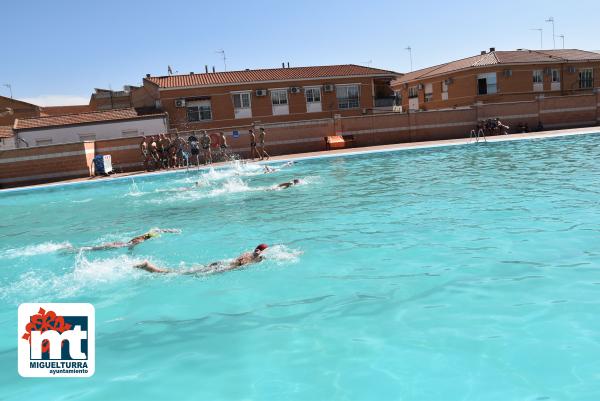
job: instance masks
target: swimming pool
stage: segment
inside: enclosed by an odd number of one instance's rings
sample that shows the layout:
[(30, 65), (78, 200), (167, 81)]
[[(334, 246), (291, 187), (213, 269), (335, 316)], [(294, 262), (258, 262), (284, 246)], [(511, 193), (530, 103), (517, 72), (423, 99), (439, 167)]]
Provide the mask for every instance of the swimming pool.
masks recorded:
[[(0, 369), (0, 399), (21, 400), (41, 394), (47, 399), (104, 400), (108, 399), (313, 400), (339, 399), (376, 400), (597, 400), (600, 396), (599, 292), (600, 288), (600, 183), (598, 135), (581, 136), (369, 154), (304, 161), (267, 175), (257, 165), (239, 165), (216, 171), (197, 171), (0, 194)], [(96, 308), (96, 374), (90, 379), (22, 379), (16, 367), (16, 308), (21, 302), (91, 302)], [(188, 269), (194, 264), (232, 258), (262, 242), (271, 244), (265, 261), (242, 270), (207, 277), (154, 275), (131, 268), (144, 258), (173, 269)], [(182, 229), (181, 234), (164, 234), (133, 249), (76, 253), (68, 248), (95, 245), (110, 241), (125, 241), (154, 227)], [(285, 190), (271, 191), (275, 184), (299, 177), (302, 184)]]

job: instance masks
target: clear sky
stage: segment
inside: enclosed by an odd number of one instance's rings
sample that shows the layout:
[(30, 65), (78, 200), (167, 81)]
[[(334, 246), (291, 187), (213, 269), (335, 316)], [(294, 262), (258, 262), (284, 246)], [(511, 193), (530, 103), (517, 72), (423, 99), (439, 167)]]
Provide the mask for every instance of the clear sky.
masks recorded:
[[(540, 33), (531, 29), (543, 28), (543, 48), (552, 48), (552, 24), (544, 21), (551, 16), (555, 19), (556, 35), (565, 34), (565, 48), (600, 50), (600, 0), (559, 1), (517, 0), (489, 1), (426, 1), (380, 0), (362, 1), (350, 0), (260, 1), (196, 1), (112, 0), (92, 1), (30, 0), (7, 2), (1, 6), (0, 21), (0, 84), (11, 84), (14, 97), (43, 105), (87, 103), (94, 87), (119, 89), (125, 84), (140, 84), (144, 74), (167, 75), (167, 64), (180, 73), (203, 72), (205, 63), (221, 72), (225, 68), (218, 50), (225, 49), (228, 70), (277, 67), (287, 61), (293, 66), (355, 63), (403, 72), (411, 70), (407, 47), (412, 46), (414, 70), (475, 54), (490, 47), (505, 50), (540, 47)], [(0, 85), (0, 95), (9, 96), (8, 88)], [(562, 47), (562, 40), (556, 37), (556, 47)]]

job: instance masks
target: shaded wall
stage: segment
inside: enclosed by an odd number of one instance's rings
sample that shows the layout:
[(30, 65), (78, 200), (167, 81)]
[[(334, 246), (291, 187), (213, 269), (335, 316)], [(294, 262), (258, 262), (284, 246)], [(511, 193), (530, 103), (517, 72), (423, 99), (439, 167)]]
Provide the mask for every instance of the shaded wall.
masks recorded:
[[(482, 119), (499, 117), (513, 128), (509, 131), (513, 134), (518, 123), (526, 123), (534, 129), (540, 121), (546, 129), (600, 125), (600, 93), (569, 96), (545, 97), (530, 101), (490, 104), (479, 104), (468, 108), (410, 113), (392, 113), (360, 116), (327, 118), (303, 121), (261, 124), (267, 131), (267, 150), (272, 155), (277, 155), (326, 150), (324, 137), (330, 135), (343, 135), (354, 136), (354, 146), (366, 146), (468, 137), (471, 129)], [(79, 143), (0, 151), (0, 186), (7, 187), (63, 180), (69, 178), (88, 177), (93, 173), (92, 160), (96, 154), (110, 154), (116, 171), (135, 171), (143, 168), (139, 148), (141, 137), (133, 137)], [(209, 134), (224, 131), (232, 151), (248, 158), (250, 149), (248, 130), (251, 124), (208, 130)], [(190, 132), (179, 132), (186, 139)], [(232, 137), (234, 130), (240, 135), (236, 138)]]

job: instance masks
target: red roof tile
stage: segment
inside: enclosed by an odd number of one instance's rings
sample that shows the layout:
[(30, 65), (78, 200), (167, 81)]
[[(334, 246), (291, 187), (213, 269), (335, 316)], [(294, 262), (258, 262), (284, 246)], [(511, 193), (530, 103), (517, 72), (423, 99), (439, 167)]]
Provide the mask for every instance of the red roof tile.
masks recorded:
[(527, 64), (550, 63), (566, 63), (576, 61), (600, 61), (600, 54), (593, 52), (574, 49), (546, 50), (525, 50), (507, 51), (495, 51), (454, 61), (436, 66), (423, 69), (408, 73), (393, 82), (393, 84), (399, 84), (416, 80), (433, 77), (470, 68), (494, 65)]
[(12, 128), (12, 126), (0, 126), (0, 138), (8, 138), (13, 136), (14, 134)]
[(194, 74), (151, 77), (145, 79), (156, 84), (161, 88), (170, 88), (196, 86), (206, 86), (230, 84), (241, 84), (253, 82), (285, 81), (334, 77), (375, 76), (398, 76), (402, 74), (390, 71), (355, 65), (333, 65), (329, 66), (322, 66), (265, 69)]
[[(25, 118), (15, 120), (15, 129), (17, 130), (57, 126), (82, 124), (109, 121), (126, 120), (134, 118), (146, 118), (150, 115), (139, 116), (133, 107), (132, 108), (122, 109), (71, 114), (52, 116)], [(153, 116), (161, 116), (164, 114), (155, 114)]]

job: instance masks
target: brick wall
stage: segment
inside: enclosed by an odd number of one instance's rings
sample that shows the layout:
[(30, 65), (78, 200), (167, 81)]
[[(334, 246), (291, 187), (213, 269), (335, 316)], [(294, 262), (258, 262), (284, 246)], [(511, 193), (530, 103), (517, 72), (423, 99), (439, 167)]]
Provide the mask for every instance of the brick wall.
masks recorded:
[[(480, 104), (459, 109), (404, 113), (392, 113), (289, 122), (277, 122), (261, 124), (267, 131), (267, 150), (272, 155), (276, 155), (325, 150), (324, 137), (330, 135), (354, 135), (356, 146), (366, 146), (467, 137), (478, 120), (499, 117), (506, 123), (512, 126), (511, 134), (518, 123), (526, 123), (533, 129), (540, 120), (547, 129), (600, 125), (600, 92), (592, 94), (568, 96), (544, 97), (530, 101), (503, 103)], [(139, 149), (140, 137), (79, 143), (0, 151), (0, 184), (1, 188), (90, 176), (92, 172), (92, 158), (98, 154), (110, 154), (116, 170), (128, 171), (141, 170), (142, 162)], [(252, 125), (240, 125), (235, 127), (213, 128), (208, 133), (215, 133), (221, 130), (226, 133), (228, 142), (233, 151), (247, 158), (250, 150), (248, 132)], [(234, 130), (240, 133), (239, 139), (231, 137)], [(190, 132), (179, 132), (186, 139)]]

